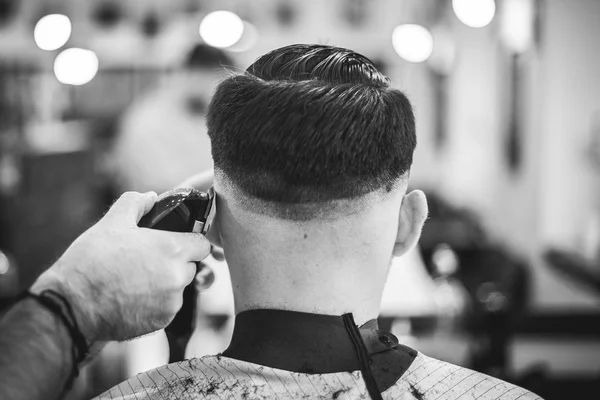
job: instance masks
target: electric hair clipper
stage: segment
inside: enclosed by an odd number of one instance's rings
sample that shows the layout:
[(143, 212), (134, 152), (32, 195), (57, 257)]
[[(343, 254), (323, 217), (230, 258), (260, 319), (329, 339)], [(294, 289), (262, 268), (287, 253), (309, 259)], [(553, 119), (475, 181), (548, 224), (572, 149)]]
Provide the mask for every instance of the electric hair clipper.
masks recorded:
[[(174, 232), (194, 232), (204, 234), (209, 230), (216, 211), (214, 203), (215, 194), (212, 187), (206, 194), (194, 189), (178, 189), (161, 194), (152, 209), (139, 222), (137, 226)], [(185, 288), (183, 294), (183, 305), (171, 323), (165, 328), (170, 350), (170, 362), (175, 362), (183, 360), (186, 346), (193, 332), (194, 326), (197, 296), (198, 292), (194, 282)], [(203, 269), (203, 263), (197, 263), (197, 273)]]
[(152, 209), (139, 222), (138, 226), (174, 232), (195, 232), (205, 234), (209, 229), (215, 212), (214, 201), (214, 191), (212, 188), (206, 193), (193, 189), (182, 188), (166, 192), (160, 195)]

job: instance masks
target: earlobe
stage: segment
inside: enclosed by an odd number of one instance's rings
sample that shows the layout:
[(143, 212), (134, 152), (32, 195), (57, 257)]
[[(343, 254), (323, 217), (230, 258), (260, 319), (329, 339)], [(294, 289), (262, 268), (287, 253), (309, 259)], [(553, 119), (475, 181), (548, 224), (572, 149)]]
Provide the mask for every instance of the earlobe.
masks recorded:
[(394, 257), (399, 257), (405, 254), (417, 244), (420, 237), (422, 228), (428, 215), (428, 208), (425, 195), (421, 190), (416, 190), (404, 196), (401, 206), (400, 213), (398, 231), (393, 253)]

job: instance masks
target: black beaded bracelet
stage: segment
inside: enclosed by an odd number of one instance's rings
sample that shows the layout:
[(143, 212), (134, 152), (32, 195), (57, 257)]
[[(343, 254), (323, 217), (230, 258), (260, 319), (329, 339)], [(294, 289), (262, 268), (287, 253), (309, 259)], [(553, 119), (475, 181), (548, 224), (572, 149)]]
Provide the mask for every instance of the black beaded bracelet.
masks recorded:
[(89, 347), (78, 325), (71, 305), (62, 295), (52, 290), (43, 290), (40, 294), (36, 294), (26, 291), (21, 294), (18, 299), (29, 298), (35, 299), (38, 303), (60, 318), (68, 331), (73, 343), (72, 349), (73, 365), (72, 373), (66, 385), (66, 389), (70, 389), (75, 379), (79, 374), (79, 364), (88, 357)]

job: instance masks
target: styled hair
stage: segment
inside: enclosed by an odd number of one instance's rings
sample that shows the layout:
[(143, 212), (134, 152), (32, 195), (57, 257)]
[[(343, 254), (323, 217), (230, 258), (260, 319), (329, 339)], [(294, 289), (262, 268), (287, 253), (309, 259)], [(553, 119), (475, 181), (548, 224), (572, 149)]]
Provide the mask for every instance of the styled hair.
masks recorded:
[(390, 80), (378, 71), (369, 59), (351, 50), (331, 46), (296, 44), (277, 49), (262, 56), (249, 67), (244, 74), (230, 77), (219, 85), (209, 107), (207, 122), (215, 168), (247, 194), (257, 199), (289, 205), (297, 205), (355, 198), (380, 189), (389, 191), (409, 172), (416, 143), (415, 124), (410, 102), (402, 92), (390, 87)]

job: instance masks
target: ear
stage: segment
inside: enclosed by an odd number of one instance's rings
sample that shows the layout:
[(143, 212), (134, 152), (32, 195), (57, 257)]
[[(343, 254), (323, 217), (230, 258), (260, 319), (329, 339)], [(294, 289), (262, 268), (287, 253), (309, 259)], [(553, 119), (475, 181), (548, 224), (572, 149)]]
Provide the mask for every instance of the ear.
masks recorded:
[(399, 218), (399, 223), (397, 235), (393, 253), (394, 257), (399, 257), (405, 254), (416, 245), (420, 237), (423, 225), (428, 215), (428, 208), (425, 195), (422, 191), (416, 190), (404, 196), (402, 201)]
[(221, 261), (225, 261), (225, 256), (223, 251), (221, 237), (218, 220), (218, 209), (217, 204), (218, 196), (215, 195), (215, 199), (213, 205), (216, 209), (215, 215), (209, 230), (206, 234), (206, 238), (208, 239), (211, 244), (211, 254), (216, 260)]
[(218, 202), (218, 196), (215, 192), (215, 197), (214, 201), (213, 206), (217, 208), (211, 225), (209, 230), (206, 235), (207, 238), (210, 242), (213, 245), (221, 247), (222, 246), (221, 237), (218, 220), (219, 211)]

